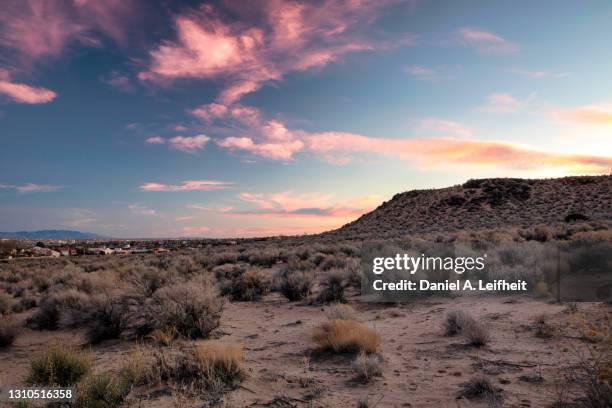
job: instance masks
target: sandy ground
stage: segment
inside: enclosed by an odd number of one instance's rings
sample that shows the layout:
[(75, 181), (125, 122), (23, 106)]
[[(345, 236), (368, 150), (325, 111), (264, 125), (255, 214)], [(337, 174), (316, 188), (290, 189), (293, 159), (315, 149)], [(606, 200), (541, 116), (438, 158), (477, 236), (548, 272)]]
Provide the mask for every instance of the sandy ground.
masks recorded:
[[(567, 313), (565, 306), (550, 304), (543, 300), (505, 297), (478, 297), (466, 296), (453, 299), (440, 299), (393, 305), (360, 303), (357, 296), (350, 297), (350, 303), (358, 312), (359, 319), (379, 332), (382, 337), (383, 376), (366, 385), (356, 380), (351, 366), (352, 356), (313, 353), (312, 329), (326, 319), (324, 306), (289, 303), (274, 293), (260, 301), (229, 303), (224, 311), (219, 335), (222, 340), (243, 345), (249, 374), (240, 387), (226, 394), (220, 406), (233, 407), (356, 407), (359, 399), (369, 399), (371, 407), (470, 407), (487, 406), (487, 401), (456, 399), (461, 384), (476, 374), (486, 373), (496, 385), (503, 389), (504, 407), (546, 407), (552, 404), (560, 390), (566, 388), (559, 381), (563, 368), (571, 366), (576, 360), (576, 350), (583, 350), (587, 342), (574, 337), (567, 328), (551, 339), (537, 338), (529, 327), (534, 317), (542, 313), (548, 314), (553, 325), (563, 327), (580, 315), (588, 315), (590, 320), (603, 319), (610, 311), (610, 305), (580, 303), (578, 312)], [(0, 384), (4, 387), (19, 384), (26, 375), (31, 357), (43, 351), (50, 343), (79, 346), (84, 343), (82, 331), (41, 332), (25, 329), (9, 350), (0, 351)], [(446, 312), (453, 309), (463, 309), (480, 319), (490, 329), (492, 338), (488, 346), (479, 349), (467, 346), (462, 337), (444, 337), (441, 325)], [(116, 371), (134, 346), (133, 342), (114, 340), (92, 348), (97, 372)], [(133, 406), (154, 407), (177, 406), (203, 406), (203, 401), (183, 400), (169, 390), (162, 389), (148, 395), (143, 389), (133, 393)], [(536, 383), (520, 380), (520, 376), (532, 376), (539, 373), (545, 381)]]

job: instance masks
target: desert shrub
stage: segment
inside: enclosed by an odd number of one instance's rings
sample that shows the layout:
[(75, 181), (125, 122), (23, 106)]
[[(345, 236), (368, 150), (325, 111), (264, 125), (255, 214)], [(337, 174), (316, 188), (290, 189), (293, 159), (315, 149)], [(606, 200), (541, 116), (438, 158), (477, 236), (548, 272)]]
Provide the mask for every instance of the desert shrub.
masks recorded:
[(343, 258), (338, 257), (334, 255), (326, 255), (318, 264), (319, 268), (324, 271), (330, 270), (334, 268), (345, 268), (346, 264)]
[(20, 310), (20, 311), (29, 310), (37, 306), (37, 302), (35, 298), (31, 297), (21, 297), (18, 303)]
[(380, 335), (374, 330), (358, 322), (350, 320), (331, 320), (322, 323), (314, 329), (313, 336), (313, 340), (321, 350), (331, 350), (335, 352), (364, 353), (370, 354), (376, 352), (380, 344)]
[(77, 396), (74, 406), (77, 408), (111, 408), (120, 407), (125, 397), (128, 393), (130, 388), (130, 384), (123, 381), (121, 377), (116, 377), (105, 373), (88, 377), (77, 388), (76, 396)]
[(483, 376), (477, 376), (460, 385), (462, 386), (458, 393), (458, 398), (464, 398), (471, 399), (484, 397), (492, 395), (499, 395), (502, 391), (495, 387), (487, 377)]
[(346, 272), (348, 284), (354, 288), (361, 289), (362, 280), (363, 274), (361, 266), (361, 261), (357, 258), (348, 258), (346, 261)]
[(358, 379), (364, 382), (370, 382), (373, 378), (382, 374), (382, 371), (380, 365), (380, 358), (376, 355), (368, 355), (364, 353), (360, 353), (354, 361), (352, 366), (357, 375)]
[(175, 256), (170, 259), (172, 259), (171, 268), (167, 269), (171, 272), (169, 273), (175, 272), (179, 275), (184, 276), (188, 276), (193, 274), (197, 272), (199, 268), (192, 257), (185, 255), (181, 255), (179, 256)]
[(29, 374), (26, 380), (26, 383), (47, 386), (60, 386), (64, 387), (74, 385), (91, 370), (91, 361), (89, 356), (80, 352), (70, 350), (55, 344), (41, 355), (32, 360)]
[(539, 314), (533, 319), (532, 329), (537, 337), (548, 339), (552, 338), (554, 334), (554, 327), (548, 323), (548, 316), (545, 314)]
[(314, 282), (314, 274), (311, 272), (304, 272), (300, 271), (290, 272), (286, 271), (279, 275), (276, 282), (276, 289), (290, 301), (298, 301), (309, 297), (311, 293)]
[(57, 301), (52, 297), (44, 297), (41, 301), (38, 309), (34, 315), (27, 320), (28, 327), (41, 330), (57, 330), (60, 316), (60, 312)]
[(318, 296), (317, 300), (324, 303), (333, 302), (344, 302), (345, 300), (344, 291), (348, 283), (345, 271), (340, 269), (333, 269), (335, 270), (330, 270), (320, 283), (321, 291)]
[(360, 254), (360, 248), (355, 244), (350, 244), (346, 243), (340, 245), (340, 251), (346, 255), (349, 256), (357, 256), (357, 258)]
[(172, 375), (173, 379), (178, 382), (184, 384), (188, 384), (200, 389), (209, 390), (217, 390), (221, 387), (233, 387), (245, 377), (246, 371), (243, 366), (244, 357), (241, 346), (224, 344), (219, 341), (210, 340), (199, 344), (192, 350), (178, 357)]
[(475, 347), (481, 347), (487, 344), (490, 340), (490, 333), (488, 329), (484, 325), (480, 323), (475, 320), (471, 320), (468, 324), (463, 327), (462, 334), (467, 339), (469, 344)]
[(87, 338), (90, 343), (95, 344), (108, 339), (118, 338), (122, 332), (125, 312), (126, 309), (123, 303), (115, 299), (104, 296), (96, 301), (89, 312), (88, 321)]
[(307, 271), (315, 269), (315, 264), (306, 258), (305, 259), (296, 254), (292, 254), (288, 256), (286, 263), (285, 268), (290, 271)]
[(140, 268), (126, 276), (126, 280), (130, 285), (135, 295), (145, 298), (152, 296), (154, 292), (163, 286), (169, 281), (169, 277), (159, 269), (150, 267)]
[(553, 232), (550, 227), (549, 227), (545, 225), (539, 225), (534, 228), (533, 235), (533, 239), (534, 239), (540, 242), (546, 242), (552, 240), (553, 236)]
[(472, 318), (470, 314), (462, 310), (453, 310), (448, 312), (443, 323), (443, 327), (445, 335), (450, 336), (461, 334), (466, 326), (472, 323), (474, 319)]
[(219, 252), (212, 255), (208, 258), (208, 263), (213, 266), (216, 266), (226, 264), (236, 263), (238, 260), (238, 253), (234, 252), (227, 251), (223, 252)]
[(263, 271), (256, 269), (250, 269), (232, 280), (222, 289), (222, 293), (226, 293), (230, 295), (232, 300), (239, 301), (253, 301), (258, 300), (263, 296), (268, 293), (270, 284), (269, 280)]
[(350, 305), (344, 304), (336, 304), (329, 307), (326, 313), (327, 318), (330, 320), (356, 320), (356, 313), (354, 309)]
[(247, 270), (248, 265), (244, 264), (224, 264), (222, 265), (216, 266), (211, 270), (215, 278), (222, 290), (222, 295), (229, 295), (229, 292), (224, 292), (229, 289), (232, 281), (237, 278)]
[(0, 292), (0, 315), (8, 314), (11, 310), (11, 306), (12, 302), (11, 303), (11, 298), (8, 294), (4, 292)]
[(207, 337), (219, 324), (224, 301), (218, 295), (211, 284), (207, 280), (197, 279), (192, 281), (172, 284), (155, 292), (150, 302), (146, 306), (146, 315), (153, 329), (167, 330), (175, 329), (178, 334), (190, 338)]
[(18, 333), (18, 326), (14, 320), (8, 317), (0, 317), (0, 349), (7, 347), (12, 345)]

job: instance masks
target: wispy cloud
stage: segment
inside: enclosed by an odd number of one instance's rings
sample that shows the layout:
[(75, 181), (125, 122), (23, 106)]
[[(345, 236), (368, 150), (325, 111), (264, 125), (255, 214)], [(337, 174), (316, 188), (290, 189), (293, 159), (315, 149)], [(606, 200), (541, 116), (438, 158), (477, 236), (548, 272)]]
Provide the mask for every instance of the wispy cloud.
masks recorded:
[(243, 95), (257, 91), (265, 82), (281, 80), (286, 73), (325, 66), (352, 52), (376, 49), (384, 46), (364, 38), (363, 29), (371, 23), (385, 6), (393, 2), (386, 0), (378, 1), (324, 0), (322, 4), (275, 1), (261, 2), (258, 11), (260, 19), (253, 19), (248, 7), (231, 10), (237, 18), (232, 24), (223, 19), (223, 4), (207, 5), (175, 16), (174, 21), (177, 37), (175, 41), (166, 41), (151, 51), (149, 68), (139, 74), (140, 79), (161, 82), (183, 78), (196, 78), (222, 81), (223, 87), (219, 101), (224, 104), (236, 103)]
[(510, 71), (517, 75), (533, 79), (556, 78), (565, 78), (569, 76), (569, 73), (565, 72), (558, 72), (558, 73), (547, 71), (536, 71), (526, 70), (514, 69)]
[(189, 204), (188, 203), (187, 208), (210, 212), (216, 212), (225, 213), (230, 212), (235, 208), (231, 206), (221, 207), (214, 207), (206, 206), (198, 204)]
[(599, 125), (612, 125), (612, 104), (601, 104), (599, 105), (589, 105), (572, 108), (562, 109), (557, 109), (552, 112), (552, 116), (556, 119), (562, 121), (580, 124)]
[(434, 81), (439, 79), (439, 75), (434, 69), (418, 65), (413, 65), (404, 68), (404, 71), (420, 80), (430, 81)]
[[(425, 123), (439, 129), (446, 128), (446, 135), (441, 134), (436, 137), (396, 139), (370, 137), (357, 134), (341, 132), (321, 132), (315, 133), (290, 129), (283, 123), (277, 120), (271, 120), (245, 132), (246, 136), (222, 138), (217, 141), (218, 146), (232, 150), (247, 152), (252, 155), (272, 160), (291, 161), (300, 153), (307, 153), (324, 160), (338, 164), (346, 164), (357, 155), (378, 155), (413, 161), (419, 166), (427, 168), (450, 168), (457, 165), (468, 167), (487, 167), (497, 169), (531, 171), (547, 169), (556, 171), (560, 174), (593, 174), (609, 172), (612, 168), (612, 158), (595, 156), (544, 152), (526, 146), (504, 141), (492, 141), (465, 139), (469, 131), (456, 123), (432, 120)], [(514, 110), (525, 103), (504, 94), (499, 94), (490, 98), (489, 108), (497, 112), (506, 112)]]
[(482, 53), (492, 53), (505, 54), (518, 52), (520, 49), (519, 45), (513, 42), (509, 41), (494, 33), (476, 28), (470, 27), (465, 27), (458, 30), (459, 42), (464, 45), (472, 47)]
[(58, 96), (55, 92), (45, 88), (39, 87), (35, 87), (25, 84), (11, 81), (8, 71), (0, 69), (0, 94), (2, 94), (14, 102), (26, 104), (42, 104), (50, 102)]
[(0, 189), (12, 189), (19, 193), (32, 193), (53, 192), (57, 191), (63, 188), (65, 186), (43, 184), (31, 183), (27, 183), (20, 185), (14, 185), (0, 184)]
[(132, 212), (139, 215), (150, 216), (154, 216), (158, 214), (155, 210), (148, 207), (140, 204), (134, 203), (135, 204), (130, 204), (128, 205), (128, 209)]
[(190, 111), (191, 114), (209, 124), (217, 120), (234, 120), (245, 125), (256, 125), (260, 120), (260, 113), (257, 108), (245, 106), (238, 104), (228, 105), (217, 103), (212, 103), (208, 104), (202, 105)]
[(165, 144), (166, 140), (163, 137), (159, 136), (152, 136), (145, 139), (145, 141), (146, 143), (151, 144)]
[(211, 180), (192, 180), (190, 181), (185, 181), (180, 184), (166, 184), (151, 182), (143, 184), (140, 188), (142, 191), (155, 192), (171, 192), (194, 191), (209, 191), (222, 189), (230, 187), (234, 184), (230, 182)]
[(105, 1), (75, 0), (58, 1), (52, 0), (10, 0), (3, 2), (0, 17), (0, 46), (11, 51), (16, 60), (27, 63), (50, 57), (59, 57), (72, 41), (90, 45), (99, 45), (98, 33), (120, 42), (124, 40), (126, 30), (134, 26), (135, 18), (141, 13), (138, 0), (109, 0)]
[(487, 96), (487, 104), (476, 109), (485, 112), (503, 114), (516, 112), (526, 106), (535, 98), (535, 94), (532, 94), (525, 99), (521, 100), (508, 93), (492, 93)]
[(472, 132), (469, 128), (462, 124), (454, 121), (436, 118), (425, 118), (420, 123), (417, 130), (425, 135), (440, 136), (446, 137), (450, 136), (467, 137), (472, 136)]
[(63, 186), (49, 185), (41, 184), (29, 183), (16, 187), (18, 192), (23, 193), (27, 193), (48, 192), (54, 192), (59, 190), (63, 188)]
[(167, 140), (168, 145), (173, 149), (189, 153), (195, 153), (204, 149), (205, 145), (210, 141), (209, 137), (205, 135), (199, 135), (191, 137), (177, 136)]
[(111, 86), (124, 92), (133, 92), (135, 89), (129, 77), (128, 76), (117, 71), (113, 70), (107, 75), (100, 78), (101, 81)]
[(421, 81), (437, 82), (454, 78), (454, 73), (462, 67), (458, 66), (435, 66), (411, 65), (403, 68), (404, 72)]

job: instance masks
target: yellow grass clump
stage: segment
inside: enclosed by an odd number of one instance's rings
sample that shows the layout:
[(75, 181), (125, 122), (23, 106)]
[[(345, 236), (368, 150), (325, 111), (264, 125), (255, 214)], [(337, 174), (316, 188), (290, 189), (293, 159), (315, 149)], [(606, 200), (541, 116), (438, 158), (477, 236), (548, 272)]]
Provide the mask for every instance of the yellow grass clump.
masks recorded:
[(175, 375), (180, 382), (192, 382), (196, 379), (200, 379), (201, 383), (201, 388), (206, 389), (231, 387), (242, 380), (245, 376), (244, 359), (242, 347), (237, 345), (225, 344), (219, 341), (211, 340), (199, 344), (178, 363)]
[(364, 353), (368, 354), (376, 352), (380, 344), (380, 335), (374, 330), (360, 323), (353, 320), (345, 320), (337, 319), (324, 322), (314, 329), (313, 338), (314, 342), (323, 350), (332, 350), (335, 352), (341, 352)]

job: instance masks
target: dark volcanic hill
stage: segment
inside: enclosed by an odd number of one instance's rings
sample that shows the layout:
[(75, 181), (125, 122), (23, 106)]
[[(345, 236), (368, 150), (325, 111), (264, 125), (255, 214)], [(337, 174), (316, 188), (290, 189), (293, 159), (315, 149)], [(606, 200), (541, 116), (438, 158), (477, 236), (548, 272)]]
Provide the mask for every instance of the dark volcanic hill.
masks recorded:
[(335, 231), (330, 232), (331, 235), (352, 236), (388, 236), (419, 233), (443, 232), (511, 227), (529, 227), (541, 224), (553, 224), (567, 222), (589, 220), (612, 220), (612, 174), (602, 176), (586, 176), (551, 179), (526, 179), (508, 178), (472, 179), (463, 184), (447, 188), (426, 190), (414, 190), (398, 194), (369, 213)]

